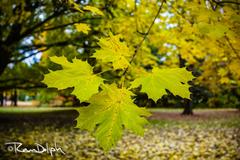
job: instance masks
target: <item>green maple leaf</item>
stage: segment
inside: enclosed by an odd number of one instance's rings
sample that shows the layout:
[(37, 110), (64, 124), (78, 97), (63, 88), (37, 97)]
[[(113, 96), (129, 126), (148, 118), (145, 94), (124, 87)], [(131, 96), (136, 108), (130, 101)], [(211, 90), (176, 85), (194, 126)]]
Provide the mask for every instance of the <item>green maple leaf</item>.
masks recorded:
[(103, 62), (111, 62), (114, 69), (123, 69), (127, 68), (130, 64), (129, 65), (129, 60), (132, 55), (132, 54), (129, 49), (125, 43), (120, 41), (120, 35), (114, 35), (110, 34), (110, 37), (105, 38), (101, 38), (98, 43), (98, 45), (102, 48), (98, 50), (97, 49), (93, 56), (94, 57), (98, 60), (100, 60)]
[(133, 103), (131, 97), (133, 93), (129, 91), (125, 88), (117, 88), (116, 85), (111, 85), (109, 86), (105, 86), (101, 92), (92, 96), (89, 101), (90, 105), (86, 107), (78, 109), (80, 115), (77, 119), (77, 128), (84, 129), (89, 130), (87, 131), (93, 132), (101, 147), (107, 152), (111, 147), (115, 146), (117, 141), (122, 137), (123, 127), (130, 130), (139, 135), (143, 135), (144, 131), (142, 127), (147, 121), (143, 116), (150, 116), (149, 112), (144, 108), (140, 108)]
[(193, 79), (193, 75), (184, 68), (180, 68), (166, 69), (153, 68), (152, 72), (142, 77), (136, 79), (132, 82), (131, 83), (131, 88), (135, 88), (140, 86), (141, 84), (141, 91), (147, 93), (149, 97), (156, 101), (165, 94), (167, 94), (166, 89), (167, 89), (175, 95), (178, 95), (184, 98), (189, 98), (190, 100), (190, 93), (189, 89), (190, 85), (189, 86), (187, 82)]
[(65, 89), (69, 87), (74, 87), (72, 94), (76, 95), (78, 99), (82, 100), (80, 101), (85, 101), (89, 99), (92, 95), (98, 92), (99, 85), (103, 83), (103, 79), (93, 74), (92, 68), (88, 63), (78, 59), (73, 59), (73, 63), (69, 62), (65, 57), (58, 57), (54, 56), (49, 59), (53, 62), (61, 65), (63, 69), (62, 70), (52, 71), (44, 76), (44, 78), (43, 83), (47, 84), (49, 88), (50, 87), (61, 89)]

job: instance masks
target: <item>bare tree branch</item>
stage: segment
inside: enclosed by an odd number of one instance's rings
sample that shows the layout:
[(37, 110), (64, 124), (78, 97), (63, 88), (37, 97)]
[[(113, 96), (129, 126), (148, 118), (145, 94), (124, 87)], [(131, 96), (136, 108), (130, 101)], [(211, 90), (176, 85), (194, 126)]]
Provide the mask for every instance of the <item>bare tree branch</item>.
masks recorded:
[(27, 82), (32, 83), (34, 82), (28, 79), (18, 78), (9, 78), (7, 79), (0, 80), (0, 83), (13, 82)]
[(38, 23), (25, 31), (20, 35), (19, 40), (20, 40), (25, 37), (34, 32), (34, 30), (40, 27), (47, 22), (52, 19), (64, 13), (65, 10), (63, 10), (55, 12), (44, 20)]
[(240, 5), (240, 2), (230, 1), (220, 1), (212, 0), (213, 2), (219, 5), (222, 4), (228, 3), (233, 4)]
[(46, 44), (43, 43), (41, 44), (25, 45), (23, 45), (17, 49), (21, 49), (26, 50), (28, 51), (41, 48), (44, 47), (51, 48), (49, 47), (59, 46), (63, 46), (72, 45), (81, 47), (86, 48), (95, 48), (98, 46), (89, 46), (81, 45), (77, 43), (75, 43), (71, 40), (67, 40), (65, 41), (52, 43)]
[(30, 89), (45, 88), (46, 88), (46, 85), (42, 84), (33, 84), (31, 85), (24, 85), (26, 86), (22, 85), (10, 85), (0, 86), (0, 91), (9, 90), (14, 88), (17, 89), (24, 89), (25, 90)]
[(49, 47), (46, 48), (41, 50), (39, 50), (36, 52), (34, 52), (24, 57), (22, 57), (19, 59), (16, 60), (12, 60), (8, 63), (15, 63), (15, 64), (20, 62), (26, 59), (38, 54), (39, 53), (43, 52), (49, 49)]
[(236, 55), (239, 60), (240, 60), (240, 56), (237, 51), (234, 47), (230, 41), (230, 40), (226, 35), (225, 38), (227, 40), (228, 44), (233, 51), (235, 55)]
[(87, 46), (82, 44), (81, 46), (79, 43), (75, 43), (82, 39), (84, 39), (92, 35), (96, 35), (100, 33), (99, 31), (94, 31), (92, 32), (86, 36), (82, 37), (78, 36), (73, 38), (58, 42), (50, 43), (33, 44), (29, 45), (22, 45), (16, 49), (26, 50), (28, 51), (38, 49), (43, 47), (47, 47), (62, 46), (72, 45), (77, 46), (84, 48), (95, 48), (98, 46)]
[(40, 29), (34, 32), (35, 33), (37, 33), (45, 31), (53, 30), (66, 27), (72, 25), (83, 22), (87, 20), (92, 20), (96, 19), (94, 20), (103, 19), (100, 17), (94, 17), (90, 18), (84, 18), (78, 21), (72, 22), (65, 24), (60, 25), (52, 27)]
[(215, 6), (211, 0), (208, 0), (209, 3), (213, 11), (215, 11), (217, 7), (217, 3)]
[[(46, 85), (37, 81), (32, 80), (28, 79), (18, 78), (12, 78), (8, 79), (0, 80), (0, 84), (5, 84), (2, 86), (0, 85), (0, 89), (1, 91), (10, 89), (14, 88), (18, 89), (22, 89), (39, 88), (46, 88)], [(9, 83), (10, 82), (12, 83)], [(6, 84), (7, 83), (9, 84)]]

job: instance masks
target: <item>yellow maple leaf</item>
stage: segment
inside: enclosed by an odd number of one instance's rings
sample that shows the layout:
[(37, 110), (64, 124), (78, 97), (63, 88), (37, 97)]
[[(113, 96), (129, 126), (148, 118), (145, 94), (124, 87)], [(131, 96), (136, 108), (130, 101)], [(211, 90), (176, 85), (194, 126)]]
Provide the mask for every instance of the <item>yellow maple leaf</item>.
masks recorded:
[(130, 64), (129, 65), (129, 60), (132, 55), (132, 54), (130, 51), (130, 50), (125, 43), (120, 41), (120, 35), (114, 35), (110, 34), (110, 37), (105, 38), (101, 38), (98, 43), (101, 48), (102, 49), (96, 50), (96, 51), (93, 56), (94, 57), (97, 59), (102, 61), (103, 62), (111, 62), (114, 69), (123, 69), (127, 68)]
[(230, 82), (230, 79), (227, 77), (222, 77), (220, 80), (221, 85), (222, 84), (226, 84)]
[(79, 24), (75, 24), (75, 28), (76, 26), (77, 31), (82, 32), (85, 34), (89, 34), (87, 33), (91, 30), (88, 24), (80, 23)]
[(104, 16), (103, 12), (97, 8), (92, 6), (86, 6), (82, 9), (90, 11), (94, 14)]

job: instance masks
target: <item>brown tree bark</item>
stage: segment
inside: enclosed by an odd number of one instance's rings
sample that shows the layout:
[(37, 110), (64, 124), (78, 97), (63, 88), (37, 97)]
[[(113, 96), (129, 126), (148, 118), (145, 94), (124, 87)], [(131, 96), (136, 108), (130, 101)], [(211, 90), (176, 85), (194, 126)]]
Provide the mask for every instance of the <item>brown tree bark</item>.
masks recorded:
[(11, 105), (13, 106), (17, 106), (17, 101), (18, 97), (17, 96), (17, 91), (15, 88), (11, 96)]
[[(182, 113), (182, 115), (193, 115), (192, 105), (191, 100), (185, 99), (184, 100), (184, 104), (183, 102), (184, 108), (184, 109)], [(179, 66), (180, 68), (185, 67), (185, 65), (186, 61), (182, 58), (180, 54), (179, 55)]]
[(10, 61), (10, 57), (12, 56), (13, 50), (12, 51), (10, 47), (9, 49), (6, 45), (2, 44), (0, 46), (0, 75), (1, 75), (9, 63)]
[(192, 104), (190, 100), (186, 99), (184, 99), (184, 111), (183, 109), (182, 115), (193, 115)]
[(0, 106), (3, 106), (4, 104), (4, 97), (3, 92), (0, 92)]

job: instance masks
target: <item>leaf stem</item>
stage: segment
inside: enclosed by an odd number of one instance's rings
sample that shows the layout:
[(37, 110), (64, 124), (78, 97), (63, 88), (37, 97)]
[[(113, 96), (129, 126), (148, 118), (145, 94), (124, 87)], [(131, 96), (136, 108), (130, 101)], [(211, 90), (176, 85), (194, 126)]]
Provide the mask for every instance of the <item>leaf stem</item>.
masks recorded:
[(102, 71), (98, 73), (95, 74), (98, 75), (99, 75), (106, 72), (111, 71), (110, 69), (108, 70)]

